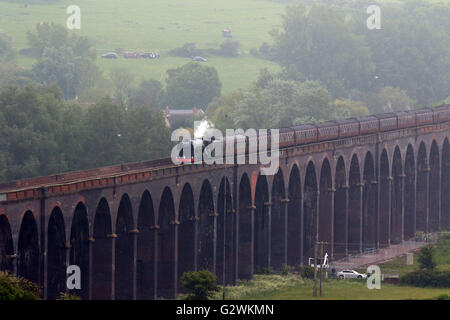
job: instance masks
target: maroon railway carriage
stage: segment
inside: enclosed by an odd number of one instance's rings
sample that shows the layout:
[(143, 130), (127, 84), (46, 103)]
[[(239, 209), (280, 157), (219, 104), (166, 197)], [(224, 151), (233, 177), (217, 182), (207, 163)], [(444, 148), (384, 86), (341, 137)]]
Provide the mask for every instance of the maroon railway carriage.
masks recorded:
[(376, 115), (375, 116), (378, 120), (379, 118), (379, 131), (381, 132), (395, 130), (398, 128), (397, 123), (397, 114), (395, 113), (385, 113)]
[(300, 145), (304, 144), (317, 142), (318, 132), (316, 125), (306, 124), (305, 125), (301, 125), (292, 127), (292, 128), (295, 132), (295, 145)]
[(339, 138), (344, 138), (358, 135), (359, 133), (360, 124), (358, 120), (354, 118), (350, 118), (348, 119), (336, 121), (339, 127)]

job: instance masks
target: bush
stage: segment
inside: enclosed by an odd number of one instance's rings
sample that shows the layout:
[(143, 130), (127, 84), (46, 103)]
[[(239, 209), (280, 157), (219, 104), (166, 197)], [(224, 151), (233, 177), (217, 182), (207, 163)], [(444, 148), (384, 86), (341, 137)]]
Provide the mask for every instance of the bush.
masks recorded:
[(314, 279), (314, 267), (309, 266), (305, 265), (306, 266), (302, 266), (300, 270), (300, 274), (302, 278), (313, 279)]
[(182, 47), (176, 48), (170, 51), (169, 54), (173, 56), (191, 58), (195, 56), (199, 56), (201, 55), (203, 51), (197, 48), (195, 43), (185, 43)]
[(214, 274), (207, 270), (198, 271), (186, 272), (182, 274), (181, 280), (183, 287), (187, 290), (189, 294), (187, 299), (192, 300), (207, 300), (213, 296), (215, 292), (219, 291), (219, 287), (217, 285), (217, 280)]
[(450, 231), (441, 231), (438, 236), (438, 239), (441, 240), (450, 240)]
[(82, 300), (81, 297), (76, 295), (63, 292), (61, 292), (58, 297), (57, 300)]
[(400, 277), (399, 281), (401, 285), (409, 285), (419, 287), (433, 287), (450, 288), (450, 271), (441, 271), (421, 270), (408, 273)]
[(234, 57), (238, 56), (239, 41), (226, 40), (221, 44), (220, 48), (217, 53), (223, 56)]
[(447, 294), (442, 294), (438, 296), (437, 295), (436, 300), (450, 300), (450, 296)]
[(434, 249), (432, 245), (428, 245), (421, 248), (419, 252), (418, 259), (419, 265), (422, 270), (432, 270), (436, 267), (436, 263), (433, 255), (434, 253)]
[(39, 300), (41, 292), (39, 287), (35, 284), (23, 278), (13, 276), (7, 272), (0, 271), (0, 300)]

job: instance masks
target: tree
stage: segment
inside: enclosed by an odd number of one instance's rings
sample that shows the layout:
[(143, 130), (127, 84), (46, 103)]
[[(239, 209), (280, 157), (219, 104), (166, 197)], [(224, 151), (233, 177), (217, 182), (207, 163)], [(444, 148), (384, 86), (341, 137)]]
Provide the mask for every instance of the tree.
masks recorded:
[(382, 87), (378, 93), (368, 93), (365, 98), (370, 111), (372, 113), (393, 112), (397, 111), (410, 110), (415, 108), (416, 102), (408, 96), (406, 91), (398, 88), (388, 87)]
[(216, 277), (213, 273), (207, 270), (198, 271), (186, 272), (182, 274), (181, 281), (183, 286), (189, 293), (188, 299), (195, 300), (207, 300), (213, 296), (215, 292), (219, 291), (219, 288), (216, 283), (217, 282)]
[(72, 50), (74, 55), (76, 56), (93, 59), (95, 58), (95, 51), (92, 49), (90, 41), (84, 37), (78, 37), (74, 34), (69, 34), (68, 30), (63, 26), (51, 23), (40, 23), (36, 25), (36, 31), (27, 33), (28, 42), (32, 53), (35, 57), (40, 58), (43, 54), (46, 48), (55, 48), (59, 49), (65, 47), (70, 47)]
[(321, 5), (314, 5), (308, 10), (302, 5), (288, 7), (283, 18), (283, 30), (271, 32), (274, 39), (273, 51), (275, 59), (284, 67), (292, 79), (303, 80), (320, 80), (336, 97), (345, 97), (350, 89), (354, 88), (364, 91), (369, 87), (374, 67), (371, 61), (370, 49), (365, 45), (364, 37), (354, 33), (351, 21), (347, 19), (343, 10)]
[(236, 126), (241, 127), (245, 129), (250, 128), (276, 128), (323, 120), (327, 120), (333, 117), (331, 105), (331, 96), (327, 89), (317, 82), (311, 81), (302, 82), (278, 79), (275, 79), (266, 83), (264, 88), (257, 87), (244, 93), (242, 99), (237, 105), (233, 114), (233, 118)]
[(239, 91), (234, 92), (227, 95), (223, 95), (219, 97), (215, 97), (213, 100), (208, 106), (206, 110), (206, 114), (209, 120), (213, 123), (215, 127), (225, 132), (226, 128), (230, 129), (235, 127), (233, 116), (235, 109), (237, 105), (243, 98), (244, 91), (239, 90)]
[(178, 68), (167, 70), (167, 74), (165, 94), (165, 103), (173, 108), (184, 109), (190, 109), (194, 107), (205, 108), (211, 102), (213, 98), (220, 95), (222, 85), (220, 81), (216, 70), (214, 67), (204, 66), (194, 62), (190, 62)]
[(144, 105), (150, 107), (154, 109), (160, 107), (162, 89), (162, 85), (159, 81), (155, 80), (143, 80), (137, 90), (132, 94), (132, 100), (134, 105)]
[(434, 249), (432, 245), (429, 245), (422, 247), (419, 252), (418, 259), (420, 269), (425, 270), (432, 270), (436, 267), (436, 263), (434, 259)]
[(84, 118), (84, 127), (85, 137), (82, 148), (83, 155), (82, 164), (82, 168), (91, 168), (105, 166), (123, 162), (124, 152), (124, 143), (122, 136), (124, 133), (124, 120), (125, 111), (124, 107), (114, 104), (109, 98), (105, 98), (88, 109)]
[(450, 36), (445, 33), (444, 29), (438, 30), (420, 14), (416, 15), (410, 11), (409, 6), (397, 12), (387, 8), (383, 10), (383, 29), (376, 32), (366, 31), (366, 41), (371, 48), (373, 61), (376, 65), (377, 87), (394, 87), (406, 90), (408, 95), (417, 101), (423, 108), (443, 99), (448, 95), (450, 79)]
[(70, 47), (61, 47), (58, 49), (53, 47), (49, 47), (44, 49), (41, 60), (33, 66), (33, 70), (36, 80), (46, 85), (57, 84), (61, 89), (66, 99), (74, 99), (81, 82), (80, 67), (81, 59), (77, 58)]
[(15, 52), (12, 46), (11, 40), (7, 37), (1, 34), (0, 35), (0, 62), (8, 62), (12, 61), (15, 57)]
[(0, 159), (5, 163), (6, 171), (1, 172), (0, 180), (8, 180), (48, 174), (67, 170), (67, 164), (58, 144), (58, 138), (62, 130), (60, 120), (62, 104), (62, 95), (60, 90), (55, 86), (48, 87), (28, 85), (22, 88), (16, 87), (8, 87), (0, 90), (0, 134), (2, 138), (0, 142), (0, 149), (3, 156)]
[(360, 117), (368, 115), (369, 111), (367, 107), (364, 102), (360, 101), (356, 101), (345, 99), (336, 99), (333, 105), (334, 111), (335, 119), (344, 119), (352, 117)]
[(221, 44), (219, 51), (218, 49), (218, 54), (225, 56), (231, 57), (235, 57), (238, 56), (238, 52), (239, 46), (240, 45), (238, 41), (226, 40)]
[(128, 105), (132, 90), (134, 80), (133, 76), (127, 69), (123, 68), (117, 68), (112, 70), (110, 75), (115, 91), (115, 98), (118, 103), (123, 106)]

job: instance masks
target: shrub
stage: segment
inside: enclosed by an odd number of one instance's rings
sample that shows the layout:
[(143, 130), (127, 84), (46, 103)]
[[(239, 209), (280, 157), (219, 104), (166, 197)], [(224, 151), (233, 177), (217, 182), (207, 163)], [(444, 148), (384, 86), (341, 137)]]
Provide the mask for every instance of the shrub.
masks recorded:
[(183, 287), (187, 290), (189, 294), (187, 299), (192, 300), (207, 300), (213, 296), (215, 292), (219, 291), (219, 287), (217, 285), (217, 280), (214, 274), (207, 270), (198, 271), (186, 272), (182, 274), (181, 280)]
[(81, 297), (76, 295), (63, 292), (61, 292), (58, 297), (57, 300), (82, 300)]
[(170, 51), (169, 54), (174, 56), (190, 58), (201, 55), (203, 51), (197, 48), (195, 43), (185, 43), (182, 47), (176, 48)]
[(450, 288), (450, 271), (441, 271), (421, 270), (408, 273), (400, 277), (399, 281), (401, 285), (410, 285), (418, 287), (435, 287)]
[(263, 275), (276, 274), (276, 272), (270, 268), (264, 267), (256, 267), (254, 271), (254, 274), (259, 274)]
[(302, 266), (300, 270), (300, 274), (302, 278), (313, 279), (314, 277), (314, 267), (309, 266), (305, 265), (306, 266)]
[(230, 57), (234, 57), (238, 56), (239, 41), (226, 40), (221, 44), (219, 51), (218, 49), (218, 54), (221, 55)]
[(450, 300), (450, 296), (447, 294), (442, 294), (438, 296), (437, 295), (436, 300)]
[(432, 270), (436, 267), (436, 263), (434, 257), (434, 249), (432, 245), (428, 245), (421, 248), (419, 252), (418, 259), (419, 265), (422, 270)]
[(450, 240), (450, 231), (441, 231), (438, 236), (438, 239), (441, 240)]
[(2, 271), (0, 274), (0, 300), (39, 300), (40, 294), (40, 288), (35, 284), (23, 278), (13, 276), (7, 272)]

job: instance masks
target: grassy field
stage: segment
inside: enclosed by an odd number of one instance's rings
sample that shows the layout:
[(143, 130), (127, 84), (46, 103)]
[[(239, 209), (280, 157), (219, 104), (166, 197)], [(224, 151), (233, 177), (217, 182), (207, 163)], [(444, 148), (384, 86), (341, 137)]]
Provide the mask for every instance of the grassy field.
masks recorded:
[[(280, 25), (285, 5), (265, 0), (230, 0), (226, 1), (212, 0), (192, 0), (188, 2), (181, 0), (130, 0), (126, 1), (114, 0), (79, 0), (75, 3), (81, 8), (81, 29), (72, 31), (79, 35), (86, 36), (92, 40), (98, 54), (121, 48), (132, 51), (154, 50), (161, 53), (161, 60), (127, 60), (120, 58), (115, 61), (98, 59), (99, 65), (107, 72), (114, 68), (126, 68), (136, 75), (137, 80), (148, 79), (164, 80), (166, 69), (181, 66), (190, 60), (166, 56), (168, 51), (187, 42), (195, 42), (199, 48), (218, 48), (224, 39), (221, 34), (221, 29), (230, 28), (233, 33), (233, 39), (240, 42), (240, 56), (236, 58), (228, 58), (213, 56), (208, 57), (207, 65), (216, 67), (223, 85), (223, 92), (227, 93), (239, 88), (246, 88), (255, 80), (260, 69), (266, 67), (275, 72), (279, 68), (276, 64), (253, 57), (249, 53), (250, 49), (259, 47), (264, 41), (270, 41), (269, 31)], [(53, 22), (65, 26), (67, 17), (66, 8), (75, 2), (66, 0), (48, 4), (29, 4), (27, 8), (22, 4), (0, 1), (0, 31), (12, 36), (14, 47), (18, 49), (27, 47), (26, 32), (34, 29), (38, 22)], [(25, 67), (31, 66), (33, 61), (24, 57), (19, 57), (18, 62)]]
[[(253, 280), (249, 281), (242, 281), (236, 286), (227, 288), (226, 295), (228, 299), (275, 300), (300, 300), (321, 299), (344, 300), (379, 300), (432, 299), (444, 294), (450, 295), (450, 288), (422, 288), (407, 286), (402, 286), (385, 283), (381, 283), (381, 289), (377, 289), (369, 290), (365, 280), (346, 280), (326, 279), (323, 283), (323, 293), (322, 297), (313, 297), (313, 280), (301, 279), (297, 276), (292, 274), (284, 276), (274, 274), (272, 275), (255, 275)], [(414, 265), (404, 265), (402, 256), (387, 262), (379, 265), (383, 274), (396, 274), (401, 275), (418, 269), (417, 251), (414, 255)], [(440, 240), (435, 247), (435, 256), (438, 270), (450, 270), (450, 239), (446, 240)], [(221, 299), (221, 292), (216, 298)], [(365, 272), (363, 269), (358, 271)]]
[[(446, 294), (450, 295), (450, 289), (420, 288), (405, 286), (400, 286), (382, 283), (380, 289), (368, 289), (365, 281), (349, 280), (335, 280), (329, 279), (323, 282), (323, 292), (322, 297), (313, 297), (313, 280), (300, 280), (294, 276), (260, 275), (256, 275), (254, 280), (247, 282), (242, 282), (239, 286), (227, 288), (226, 295), (227, 299), (271, 300), (395, 300), (418, 299), (433, 299), (441, 295)], [(220, 293), (216, 298), (220, 300)]]

